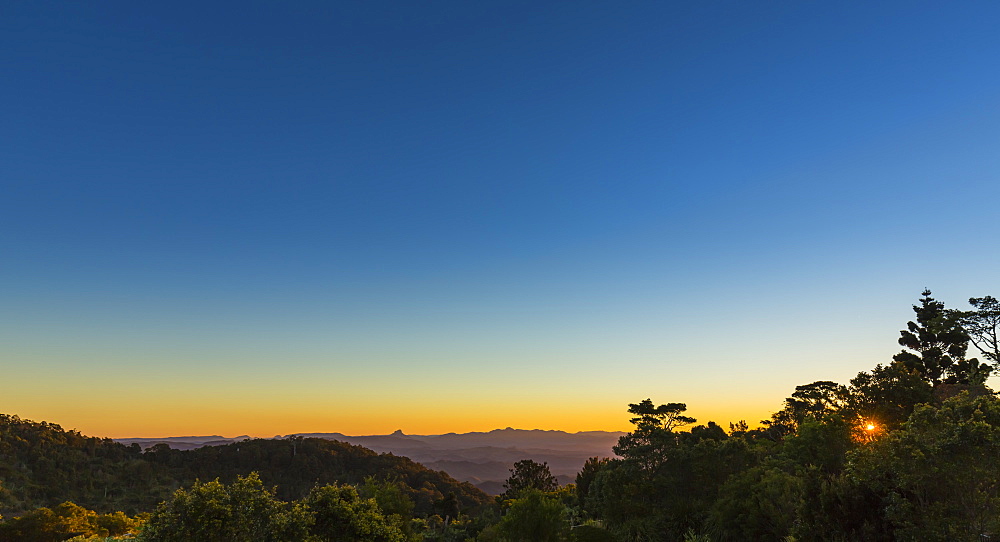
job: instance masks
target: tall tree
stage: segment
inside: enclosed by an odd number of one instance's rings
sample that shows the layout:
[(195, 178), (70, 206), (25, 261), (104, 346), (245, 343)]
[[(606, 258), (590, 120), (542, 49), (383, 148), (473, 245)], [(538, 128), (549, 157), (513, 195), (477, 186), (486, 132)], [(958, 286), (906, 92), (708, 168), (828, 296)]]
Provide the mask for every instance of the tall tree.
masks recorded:
[(597, 474), (611, 462), (609, 458), (592, 457), (587, 459), (581, 470), (576, 477), (576, 490), (578, 501), (582, 507), (585, 507), (588, 493), (591, 484)]
[(687, 410), (685, 403), (671, 403), (655, 406), (649, 398), (637, 404), (629, 404), (628, 412), (639, 416), (630, 420), (639, 429), (661, 429), (670, 433), (675, 427), (696, 423), (696, 419), (682, 414)]
[(566, 536), (569, 526), (566, 520), (568, 509), (555, 498), (535, 489), (529, 489), (511, 503), (509, 510), (497, 525), (496, 529), (503, 540), (531, 542), (555, 542), (566, 540)]
[(1000, 369), (1000, 341), (998, 341), (998, 330), (1000, 330), (1000, 301), (990, 295), (979, 298), (970, 298), (969, 302), (975, 310), (960, 312), (960, 321), (969, 335), (971, 341), (982, 354), (986, 358), (991, 362), (996, 369)]
[(989, 375), (990, 368), (976, 359), (965, 359), (970, 338), (962, 324), (960, 314), (955, 311), (945, 310), (944, 304), (932, 298), (930, 290), (923, 290), (919, 305), (914, 305), (913, 309), (916, 314), (916, 321), (907, 322), (907, 329), (900, 331), (899, 344), (907, 349), (895, 355), (893, 359), (907, 369), (917, 373), (934, 385), (942, 383), (957, 384), (982, 384)]
[(821, 419), (826, 415), (837, 411), (844, 407), (847, 401), (848, 393), (846, 387), (835, 382), (829, 381), (817, 381), (810, 384), (796, 386), (795, 390), (790, 397), (785, 399), (785, 405), (783, 409), (773, 414), (772, 419), (763, 421), (762, 424), (776, 430), (783, 435), (793, 431), (807, 419)]
[(634, 431), (621, 437), (617, 445), (612, 448), (615, 453), (625, 458), (634, 460), (643, 468), (647, 470), (655, 469), (666, 459), (668, 450), (676, 446), (677, 441), (673, 429), (685, 425), (696, 423), (696, 419), (683, 414), (686, 410), (686, 403), (671, 403), (654, 406), (650, 398), (635, 404), (629, 404), (628, 412), (637, 416), (629, 421), (636, 426)]
[(897, 363), (888, 366), (878, 365), (869, 372), (860, 372), (850, 383), (846, 410), (861, 421), (875, 425), (880, 432), (898, 429), (910, 415), (916, 405), (933, 401), (933, 387), (919, 375), (907, 370)]
[(516, 498), (523, 492), (530, 489), (534, 489), (545, 492), (558, 490), (558, 482), (552, 474), (546, 462), (538, 463), (529, 459), (525, 459), (515, 463), (510, 471), (511, 475), (504, 483), (505, 491), (501, 498), (510, 499)]

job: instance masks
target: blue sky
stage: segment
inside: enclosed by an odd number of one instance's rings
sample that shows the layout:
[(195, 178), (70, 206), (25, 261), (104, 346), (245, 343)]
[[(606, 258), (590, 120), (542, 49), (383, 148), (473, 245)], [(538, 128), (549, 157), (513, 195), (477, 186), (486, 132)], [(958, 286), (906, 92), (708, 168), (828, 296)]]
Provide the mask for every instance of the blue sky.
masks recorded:
[[(686, 401), (696, 417), (721, 421), (764, 418), (796, 385), (821, 379), (846, 380), (897, 352), (896, 338), (924, 286), (954, 308), (971, 296), (998, 295), (996, 238), (1000, 161), (1000, 42), (994, 27), (1000, 10), (994, 3), (740, 3), (339, 2), (172, 4), (21, 2), (0, 6), (0, 94), (5, 110), (0, 136), (0, 281), (0, 363), (12, 392), (0, 399), (0, 410), (113, 436), (175, 432), (268, 433), (480, 430), (508, 426), (562, 429), (624, 429), (628, 401)], [(119, 400), (94, 404), (89, 398), (110, 393)]]

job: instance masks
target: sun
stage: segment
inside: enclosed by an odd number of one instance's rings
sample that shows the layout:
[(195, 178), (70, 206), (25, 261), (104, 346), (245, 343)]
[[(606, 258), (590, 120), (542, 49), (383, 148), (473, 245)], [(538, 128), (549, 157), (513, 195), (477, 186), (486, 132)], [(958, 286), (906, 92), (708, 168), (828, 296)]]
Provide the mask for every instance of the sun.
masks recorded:
[(874, 430), (876, 426), (873, 424), (870, 423), (866, 425), (865, 428), (868, 431), (872, 431)]

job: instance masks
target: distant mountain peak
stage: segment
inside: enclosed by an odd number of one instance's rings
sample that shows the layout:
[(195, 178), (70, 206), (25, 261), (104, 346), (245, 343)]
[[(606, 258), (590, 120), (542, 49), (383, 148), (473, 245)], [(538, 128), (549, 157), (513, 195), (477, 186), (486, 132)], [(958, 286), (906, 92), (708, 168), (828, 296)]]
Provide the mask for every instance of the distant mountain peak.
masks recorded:
[(487, 432), (491, 434), (504, 433), (525, 433), (542, 434), (540, 433), (549, 434), (567, 434), (563, 431), (557, 430), (531, 429), (516, 429), (509, 426), (503, 429), (495, 429)]
[(397, 429), (390, 435), (393, 436), (406, 436), (401, 429)]

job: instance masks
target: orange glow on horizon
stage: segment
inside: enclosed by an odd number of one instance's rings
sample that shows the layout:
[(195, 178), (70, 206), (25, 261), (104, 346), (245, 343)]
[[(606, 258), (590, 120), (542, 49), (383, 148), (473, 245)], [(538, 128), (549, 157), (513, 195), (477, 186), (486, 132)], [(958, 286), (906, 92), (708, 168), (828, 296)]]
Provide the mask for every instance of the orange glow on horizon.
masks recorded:
[[(85, 435), (112, 438), (149, 438), (173, 436), (200, 436), (217, 435), (229, 438), (245, 435), (264, 438), (297, 433), (340, 433), (353, 436), (387, 434), (397, 430), (414, 435), (429, 435), (449, 433), (483, 432), (510, 427), (521, 429), (561, 430), (570, 433), (584, 431), (632, 431), (625, 403), (612, 400), (569, 407), (564, 403), (528, 402), (499, 406), (486, 401), (460, 408), (445, 404), (429, 403), (404, 405), (391, 403), (359, 405), (351, 402), (321, 401), (284, 405), (264, 400), (233, 405), (221, 398), (207, 399), (168, 405), (135, 401), (128, 409), (122, 409), (123, 402), (95, 403), (85, 412), (72, 403), (51, 402), (9, 412), (27, 420), (54, 423), (67, 430), (77, 430)], [(714, 421), (726, 430), (731, 422), (745, 420), (754, 428), (754, 421), (768, 417), (766, 407), (744, 408), (735, 413), (730, 408), (701, 409), (693, 408), (687, 412), (699, 421), (681, 430)]]

